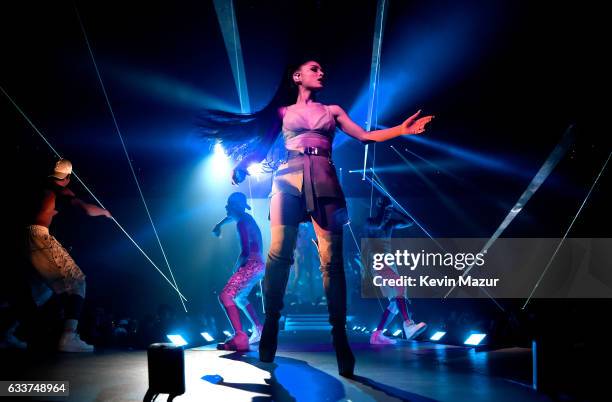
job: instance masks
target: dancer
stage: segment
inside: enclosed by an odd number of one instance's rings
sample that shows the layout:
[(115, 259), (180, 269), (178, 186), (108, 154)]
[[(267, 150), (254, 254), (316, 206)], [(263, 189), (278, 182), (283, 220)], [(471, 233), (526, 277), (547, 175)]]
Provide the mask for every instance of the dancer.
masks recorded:
[[(237, 262), (237, 269), (230, 278), (219, 296), (220, 303), (223, 307), (234, 330), (234, 335), (225, 342), (218, 345), (218, 349), (240, 351), (249, 351), (249, 345), (260, 341), (262, 326), (253, 307), (248, 300), (248, 296), (252, 289), (263, 277), (265, 268), (261, 254), (262, 248), (262, 238), (260, 230), (252, 216), (244, 210), (251, 209), (244, 194), (239, 192), (234, 192), (228, 198), (226, 208), (227, 216), (213, 227), (213, 234), (220, 237), (222, 226), (230, 222), (235, 221), (241, 244), (241, 253)], [(249, 339), (242, 326), (238, 309), (242, 310), (252, 324), (252, 333)]]
[(109, 211), (92, 204), (86, 203), (78, 198), (68, 187), (71, 178), (72, 168), (71, 161), (61, 158), (55, 165), (53, 173), (49, 176), (45, 186), (36, 202), (36, 207), (27, 230), (28, 259), (35, 271), (32, 281), (32, 294), (37, 305), (44, 303), (46, 297), (41, 297), (44, 292), (50, 289), (62, 298), (64, 306), (64, 329), (59, 341), (58, 350), (65, 352), (93, 352), (93, 346), (86, 343), (80, 339), (77, 328), (84, 301), (86, 287), (85, 276), (66, 250), (49, 232), (49, 228), (55, 216), (63, 206), (72, 206), (82, 209), (88, 216), (103, 216), (111, 218)]
[(336, 127), (363, 143), (384, 141), (403, 135), (422, 133), (433, 116), (420, 117), (420, 110), (400, 125), (391, 128), (367, 132), (351, 120), (345, 111), (337, 105), (326, 105), (316, 102), (316, 93), (324, 87), (324, 71), (318, 62), (311, 59), (288, 69), (289, 81), (283, 81), (272, 101), (264, 109), (252, 114), (234, 114), (227, 112), (209, 111), (204, 114), (202, 125), (205, 136), (218, 138), (224, 142), (230, 154), (241, 158), (233, 173), (232, 181), (237, 184), (246, 178), (248, 165), (264, 160), (281, 129), (288, 159), (278, 167), (273, 180), (270, 205), (271, 245), (268, 255), (264, 280), (265, 320), (258, 356), (262, 362), (273, 362), (276, 353), (280, 314), (296, 242), (299, 223), (312, 219), (318, 241), (323, 285), (328, 304), (329, 320), (340, 375), (349, 377), (353, 375), (355, 360), (346, 335), (346, 285), (342, 252), (342, 230), (348, 219), (345, 200), (332, 160), (332, 143)]
[[(412, 320), (407, 308), (408, 300), (406, 297), (406, 287), (399, 286), (395, 287), (387, 287), (382, 288), (383, 293), (389, 300), (388, 306), (383, 313), (381, 320), (376, 329), (372, 334), (370, 338), (370, 344), (395, 344), (396, 340), (387, 337), (383, 334), (386, 327), (393, 319), (398, 312), (401, 312), (403, 323), (403, 328), (406, 339), (414, 339), (426, 329), (427, 325), (424, 322), (416, 323)], [(381, 239), (385, 248), (385, 252), (390, 252), (390, 241), (394, 229), (400, 229), (407, 228), (413, 225), (412, 219), (396, 209), (388, 197), (381, 197), (377, 199), (376, 206), (377, 211), (374, 217), (368, 218), (364, 233), (364, 238), (372, 238)], [(382, 270), (376, 271), (376, 275), (391, 279), (391, 278), (398, 279), (400, 278), (394, 266), (385, 266)]]

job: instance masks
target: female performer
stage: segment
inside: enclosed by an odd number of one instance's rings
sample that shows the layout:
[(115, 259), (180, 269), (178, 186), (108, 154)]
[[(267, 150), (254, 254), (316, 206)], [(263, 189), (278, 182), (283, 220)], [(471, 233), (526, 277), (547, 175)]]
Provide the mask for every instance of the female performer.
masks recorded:
[(205, 137), (218, 139), (224, 142), (230, 154), (240, 160), (234, 169), (232, 178), (234, 185), (246, 179), (248, 165), (264, 160), (279, 132), (282, 131), (287, 158), (276, 170), (270, 197), (271, 244), (267, 259), (264, 280), (265, 321), (259, 348), (259, 359), (264, 362), (273, 362), (277, 348), (278, 324), (298, 232), (300, 222), (312, 220), (318, 240), (323, 286), (328, 303), (329, 321), (332, 326), (332, 336), (340, 375), (352, 377), (355, 361), (346, 334), (346, 286), (342, 253), (342, 229), (348, 217), (344, 195), (341, 189), (332, 160), (332, 141), (337, 127), (350, 136), (364, 143), (385, 141), (399, 136), (422, 133), (433, 116), (420, 117), (420, 110), (399, 125), (386, 129), (367, 132), (351, 120), (345, 111), (338, 105), (326, 105), (316, 102), (316, 95), (324, 86), (324, 71), (318, 62), (311, 59), (289, 69), (291, 88), (283, 82), (269, 105), (254, 114), (236, 114), (218, 111), (206, 111), (201, 124)]

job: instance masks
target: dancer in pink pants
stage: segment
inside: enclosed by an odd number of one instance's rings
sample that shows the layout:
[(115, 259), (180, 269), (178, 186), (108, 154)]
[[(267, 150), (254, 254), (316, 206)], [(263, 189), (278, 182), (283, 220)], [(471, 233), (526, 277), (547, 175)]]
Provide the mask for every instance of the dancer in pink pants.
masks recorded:
[[(252, 216), (244, 210), (251, 209), (246, 200), (244, 193), (236, 192), (229, 196), (226, 207), (227, 216), (213, 228), (213, 233), (219, 238), (222, 225), (236, 220), (241, 247), (241, 252), (237, 264), (238, 268), (230, 278), (219, 296), (220, 301), (234, 330), (234, 335), (225, 342), (218, 345), (219, 349), (228, 350), (245, 351), (249, 350), (249, 345), (260, 341), (262, 326), (253, 307), (249, 302), (247, 298), (252, 289), (263, 277), (265, 269), (261, 254), (262, 246), (261, 232)], [(239, 309), (243, 311), (252, 323), (252, 333), (250, 339), (243, 329), (240, 319)]]

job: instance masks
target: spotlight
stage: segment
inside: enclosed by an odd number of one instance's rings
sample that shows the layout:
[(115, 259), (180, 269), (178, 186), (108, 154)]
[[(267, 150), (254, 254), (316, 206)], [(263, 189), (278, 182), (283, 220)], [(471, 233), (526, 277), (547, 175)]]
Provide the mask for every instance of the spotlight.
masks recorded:
[(430, 338), (430, 340), (434, 341), (438, 341), (447, 334), (443, 331), (436, 331)]
[(260, 163), (255, 163), (250, 165), (249, 165), (247, 169), (248, 173), (252, 176), (258, 176), (264, 173), (262, 164)]
[(212, 167), (214, 171), (213, 173), (217, 175), (223, 174), (229, 172), (230, 168), (230, 162), (229, 158), (225, 153), (223, 146), (219, 143), (215, 143), (213, 150), (213, 154), (211, 158)]
[(214, 339), (208, 332), (202, 332), (201, 335), (207, 342), (211, 342), (215, 340)]
[(213, 150), (215, 156), (225, 156), (225, 152), (223, 147), (220, 143), (216, 143), (214, 146)]
[(464, 344), (467, 345), (475, 346), (479, 345), (486, 336), (486, 334), (478, 333), (472, 333), (464, 342)]
[(354, 331), (360, 328), (357, 326), (353, 326), (353, 328), (352, 328)]
[(393, 331), (393, 336), (398, 336), (403, 332), (401, 331), (403, 330), (400, 329), (396, 330), (394, 333)]
[(175, 346), (183, 346), (188, 344), (182, 336), (177, 334), (171, 334), (166, 336)]
[(224, 330), (223, 333), (225, 335), (228, 337), (231, 337), (232, 335), (228, 330)]

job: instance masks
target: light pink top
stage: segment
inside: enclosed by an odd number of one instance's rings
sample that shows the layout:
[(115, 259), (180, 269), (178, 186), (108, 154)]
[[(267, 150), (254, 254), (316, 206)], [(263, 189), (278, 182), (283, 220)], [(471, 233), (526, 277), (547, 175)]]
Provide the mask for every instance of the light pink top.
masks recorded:
[(328, 107), (320, 103), (311, 103), (306, 105), (292, 105), (287, 107), (283, 119), (282, 131), (286, 148), (290, 150), (298, 150), (305, 147), (318, 147), (331, 150), (331, 145), (334, 137), (336, 125), (335, 120)]

